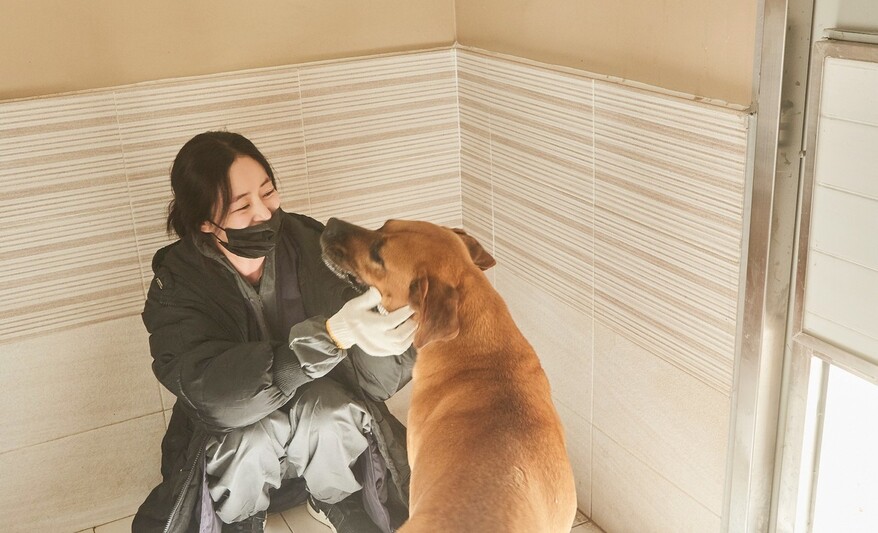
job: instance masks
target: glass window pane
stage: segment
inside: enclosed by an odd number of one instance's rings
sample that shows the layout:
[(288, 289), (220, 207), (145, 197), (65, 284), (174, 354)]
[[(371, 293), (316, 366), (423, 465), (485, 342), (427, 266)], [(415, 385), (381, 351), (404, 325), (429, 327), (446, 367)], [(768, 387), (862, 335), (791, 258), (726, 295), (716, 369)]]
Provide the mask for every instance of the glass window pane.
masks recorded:
[(831, 365), (826, 401), (822, 439), (819, 457), (813, 528), (813, 533), (878, 533), (878, 386), (837, 367)]

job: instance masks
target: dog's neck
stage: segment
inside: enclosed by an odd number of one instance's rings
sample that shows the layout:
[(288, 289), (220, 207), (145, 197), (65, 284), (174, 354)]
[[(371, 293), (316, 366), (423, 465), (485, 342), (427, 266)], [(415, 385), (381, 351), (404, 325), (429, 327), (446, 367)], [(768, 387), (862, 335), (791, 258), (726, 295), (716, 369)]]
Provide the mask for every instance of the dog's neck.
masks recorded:
[(460, 331), (456, 339), (449, 342), (461, 344), (476, 342), (479, 346), (489, 350), (510, 345), (509, 342), (521, 337), (521, 333), (515, 325), (507, 306), (501, 297), (484, 274), (480, 271), (475, 271), (462, 276), (458, 289), (459, 294), (458, 315), (460, 326)]
[(505, 303), (482, 272), (465, 273), (457, 287), (459, 295), (458, 308), (459, 331), (456, 337), (449, 340), (432, 342), (419, 349), (414, 371), (416, 378), (416, 388), (425, 387), (458, 372), (469, 372), (504, 366), (533, 365), (534, 361), (539, 365), (538, 359), (534, 357), (532, 348), (515, 324)]

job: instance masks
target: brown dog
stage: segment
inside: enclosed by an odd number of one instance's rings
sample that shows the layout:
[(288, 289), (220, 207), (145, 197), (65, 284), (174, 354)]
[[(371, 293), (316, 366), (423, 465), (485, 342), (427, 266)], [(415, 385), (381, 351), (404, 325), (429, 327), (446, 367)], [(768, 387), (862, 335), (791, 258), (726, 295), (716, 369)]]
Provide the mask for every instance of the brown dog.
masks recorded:
[(419, 324), (414, 343), (419, 352), (413, 375), (413, 389), (407, 425), (409, 458), (412, 469), (410, 493), (410, 517), (399, 533), (569, 532), (576, 513), (575, 483), (566, 451), (563, 428), (551, 400), (549, 384), (534, 351), (514, 323), (504, 302), (482, 272), (496, 263), (471, 235), (424, 222), (390, 220), (375, 232), (335, 219), (330, 219), (321, 238), (324, 259), (331, 268), (354, 283), (378, 287), (384, 308), (391, 311), (410, 303)]

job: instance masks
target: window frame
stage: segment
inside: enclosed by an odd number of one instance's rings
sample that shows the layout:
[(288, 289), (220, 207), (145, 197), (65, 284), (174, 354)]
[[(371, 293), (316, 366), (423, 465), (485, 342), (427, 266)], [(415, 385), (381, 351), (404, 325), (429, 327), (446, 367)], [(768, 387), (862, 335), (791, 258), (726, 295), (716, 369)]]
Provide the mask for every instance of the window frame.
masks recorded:
[[(784, 395), (784, 413), (781, 423), (782, 441), (778, 447), (779, 480), (774, 531), (786, 533), (811, 532), (822, 435), (822, 413), (826, 402), (829, 368), (833, 365), (878, 385), (878, 365), (856, 353), (842, 348), (804, 331), (805, 294), (815, 185), (816, 150), (824, 69), (827, 59), (832, 58), (878, 63), (878, 44), (872, 44), (831, 40), (821, 40), (813, 45), (806, 108), (800, 207), (797, 223), (796, 258), (794, 263), (791, 326), (788, 338), (791, 351), (786, 367), (786, 383)], [(809, 409), (816, 409), (819, 415), (816, 424), (808, 424)], [(817, 362), (819, 367), (811, 368)]]

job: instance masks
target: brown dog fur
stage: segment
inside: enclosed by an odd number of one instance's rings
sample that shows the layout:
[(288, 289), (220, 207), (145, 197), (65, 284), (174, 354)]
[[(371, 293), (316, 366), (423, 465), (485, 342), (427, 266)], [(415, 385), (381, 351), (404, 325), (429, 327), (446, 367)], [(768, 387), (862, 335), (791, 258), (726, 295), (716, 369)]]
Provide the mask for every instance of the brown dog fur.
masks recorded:
[(569, 532), (576, 512), (575, 484), (566, 451), (564, 433), (550, 396), (550, 386), (533, 349), (515, 325), (506, 305), (482, 272), (496, 263), (475, 240), (464, 232), (421, 222), (391, 220), (374, 232), (332, 218), (321, 239), (325, 262), (337, 270), (381, 291), (383, 307), (391, 311), (409, 303), (416, 312), (418, 357), (414, 368), (411, 404), (407, 424), (409, 461), (411, 465), (410, 517), (399, 533)]

